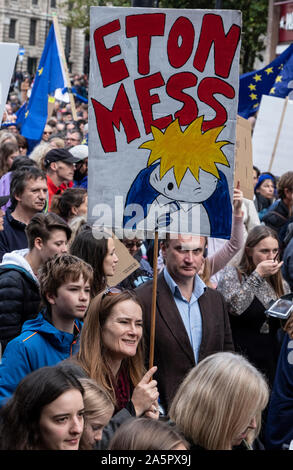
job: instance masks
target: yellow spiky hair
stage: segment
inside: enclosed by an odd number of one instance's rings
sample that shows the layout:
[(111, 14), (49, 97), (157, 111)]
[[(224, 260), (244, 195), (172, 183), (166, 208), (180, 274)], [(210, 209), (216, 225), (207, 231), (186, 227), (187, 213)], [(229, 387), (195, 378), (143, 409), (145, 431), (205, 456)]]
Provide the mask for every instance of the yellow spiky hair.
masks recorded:
[(164, 133), (153, 125), (151, 128), (154, 139), (144, 142), (139, 148), (150, 149), (151, 153), (148, 160), (147, 167), (160, 159), (160, 179), (172, 168), (174, 168), (174, 174), (178, 188), (188, 168), (198, 182), (199, 178), (199, 168), (212, 174), (218, 178), (220, 178), (216, 164), (216, 162), (230, 167), (228, 160), (222, 150), (223, 146), (229, 143), (228, 141), (215, 141), (225, 126), (220, 126), (209, 130), (203, 133), (202, 130), (203, 115), (194, 120), (183, 132), (177, 119), (169, 125)]

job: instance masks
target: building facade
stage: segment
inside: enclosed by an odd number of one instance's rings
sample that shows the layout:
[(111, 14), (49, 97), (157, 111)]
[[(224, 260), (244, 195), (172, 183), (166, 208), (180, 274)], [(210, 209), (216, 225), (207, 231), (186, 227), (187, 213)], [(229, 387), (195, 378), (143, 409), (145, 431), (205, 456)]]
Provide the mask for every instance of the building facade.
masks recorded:
[(267, 62), (271, 62), (275, 57), (283, 52), (293, 41), (293, 0), (269, 0), (268, 34), (267, 35), (268, 39), (267, 50), (268, 58)]
[(84, 65), (84, 46), (85, 40), (83, 31), (66, 26), (63, 23), (66, 18), (66, 7), (64, 7), (64, 0), (0, 0), (0, 42), (13, 42), (19, 44), (23, 51), (23, 55), (19, 55), (16, 66), (16, 70), (34, 74), (42, 53), (47, 35), (52, 22), (53, 15), (57, 15), (61, 37), (69, 70), (74, 74), (79, 74), (83, 73)]

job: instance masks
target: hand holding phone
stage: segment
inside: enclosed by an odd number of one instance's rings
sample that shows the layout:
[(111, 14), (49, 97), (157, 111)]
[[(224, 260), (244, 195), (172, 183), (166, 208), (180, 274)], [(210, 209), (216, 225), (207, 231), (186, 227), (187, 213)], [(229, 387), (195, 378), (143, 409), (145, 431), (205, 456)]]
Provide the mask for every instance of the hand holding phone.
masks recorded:
[(291, 300), (283, 299), (279, 299), (273, 303), (265, 312), (268, 315), (274, 317), (279, 318), (283, 320), (287, 320), (290, 316), (292, 311), (293, 311), (293, 303)]

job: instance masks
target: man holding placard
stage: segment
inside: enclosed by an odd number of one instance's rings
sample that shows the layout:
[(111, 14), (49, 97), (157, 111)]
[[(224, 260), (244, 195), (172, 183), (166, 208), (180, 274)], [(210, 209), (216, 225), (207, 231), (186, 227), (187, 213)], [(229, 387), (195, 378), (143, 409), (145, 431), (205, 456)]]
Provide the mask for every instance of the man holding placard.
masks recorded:
[(91, 26), (90, 30), (91, 68), (89, 94), (89, 198), (88, 219), (89, 223), (112, 228), (117, 236), (129, 238), (155, 238), (155, 252), (157, 238), (164, 239), (162, 249), (166, 264), (164, 272), (157, 278), (154, 269), (154, 279), (136, 290), (144, 304), (147, 348), (150, 342), (150, 364), (154, 354), (162, 403), (166, 411), (178, 385), (190, 368), (205, 356), (214, 352), (233, 349), (230, 327), (225, 306), (221, 295), (203, 284), (197, 274), (202, 264), (206, 235), (229, 240), (231, 234), (235, 139), (238, 98), (241, 25), (241, 12), (226, 10), (192, 10), (91, 7)]
[[(158, 277), (156, 311), (155, 357), (154, 364), (158, 366), (157, 378), (161, 404), (166, 412), (169, 408), (171, 401), (180, 383), (191, 368), (202, 359), (210, 354), (221, 351), (230, 351), (234, 349), (227, 310), (222, 295), (215, 290), (206, 286), (197, 274), (202, 265), (206, 242), (205, 237), (182, 235), (175, 239), (169, 236), (163, 242), (161, 248), (165, 263), (164, 271)], [(139, 287), (136, 291), (143, 305), (144, 315), (145, 344), (147, 348), (150, 341), (150, 317), (153, 283), (151, 281)]]

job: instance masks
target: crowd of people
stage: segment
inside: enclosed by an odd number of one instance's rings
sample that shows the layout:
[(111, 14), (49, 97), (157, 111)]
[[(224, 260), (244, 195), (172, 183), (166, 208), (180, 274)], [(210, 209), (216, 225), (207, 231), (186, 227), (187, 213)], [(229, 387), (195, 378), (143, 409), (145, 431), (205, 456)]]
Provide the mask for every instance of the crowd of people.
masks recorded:
[[(135, 238), (121, 240), (140, 266), (114, 288), (109, 285), (119, 264), (114, 235), (101, 228), (98, 237), (87, 221), (88, 122), (87, 103), (76, 101), (77, 120), (73, 120), (70, 105), (57, 101), (45, 127), (41, 142), (30, 152), (17, 121), (17, 112), (23, 102), (28, 99), (31, 83), (28, 77), (19, 77), (12, 83), (0, 134), (0, 336), (1, 352), (0, 377), (0, 450), (246, 450), (287, 449), (293, 439), (293, 314), (283, 321), (266, 313), (273, 301), (290, 296), (293, 283), (293, 170), (278, 176), (253, 168), (254, 201), (246, 200), (237, 181), (234, 188), (232, 232), (228, 241), (187, 234), (167, 235), (158, 244), (159, 257), (153, 257), (154, 241)], [(156, 319), (153, 364), (149, 364), (154, 273), (158, 274), (156, 286)], [(87, 78), (75, 76), (72, 81), (81, 96), (86, 96)]]

